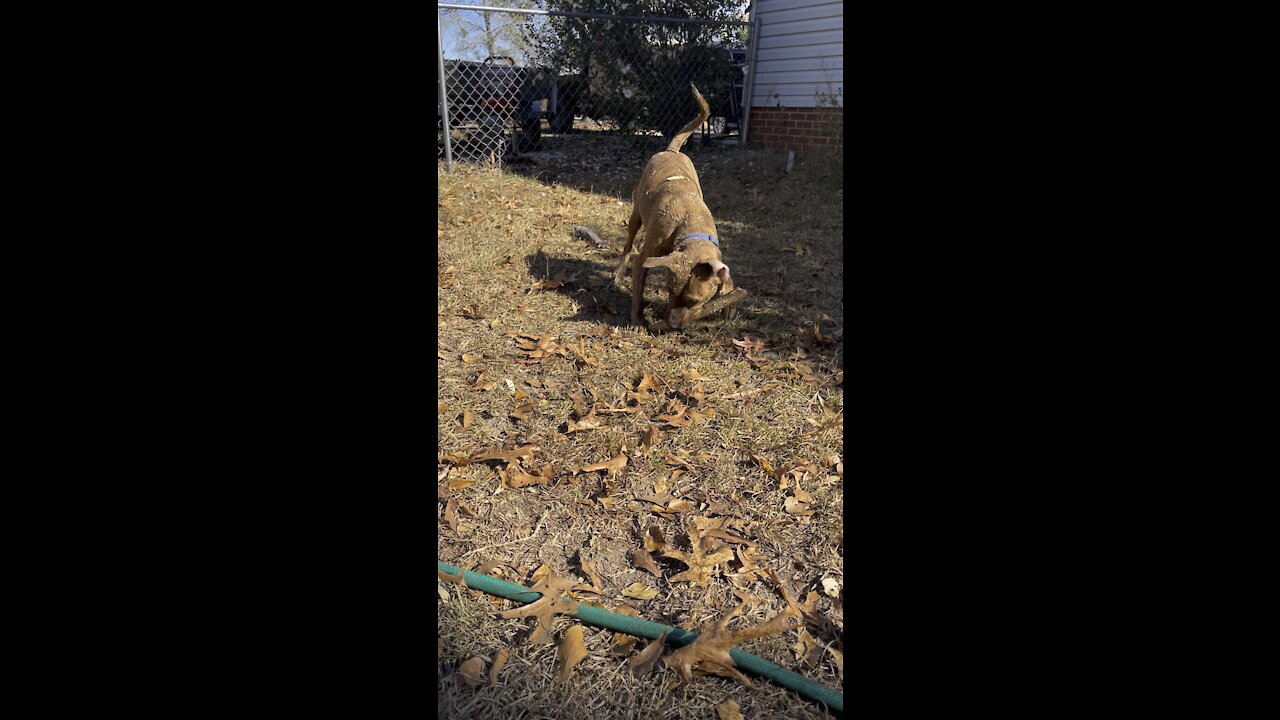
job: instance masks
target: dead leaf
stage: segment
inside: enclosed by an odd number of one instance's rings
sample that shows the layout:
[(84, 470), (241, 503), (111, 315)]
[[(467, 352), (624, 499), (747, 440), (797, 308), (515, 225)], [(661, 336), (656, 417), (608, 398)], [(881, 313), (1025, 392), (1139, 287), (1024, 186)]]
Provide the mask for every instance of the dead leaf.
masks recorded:
[(476, 355), (468, 354), (465, 353), (461, 355), (462, 362), (466, 364), (471, 364), (476, 362), (480, 357)]
[(480, 685), (483, 681), (484, 660), (477, 656), (469, 659), (460, 665), (459, 672), (466, 684), (472, 687)]
[(489, 672), (489, 687), (496, 687), (497, 683), (497, 677), (500, 670), (505, 664), (509, 656), (509, 651), (505, 649), (498, 652), (494, 663)]
[[(513, 463), (508, 465), (507, 469), (509, 473), (507, 480), (507, 486), (516, 489), (534, 485), (538, 485), (545, 484), (553, 478), (554, 466), (544, 466), (543, 470), (537, 475), (532, 475), (527, 473), (520, 469), (518, 465)], [(553, 468), (549, 472), (548, 468)]]
[(642, 652), (628, 660), (627, 665), (636, 677), (641, 677), (649, 672), (660, 657), (663, 650), (667, 632), (663, 632), (659, 638), (651, 640)]
[(794, 515), (806, 517), (813, 515), (815, 511), (810, 508), (808, 503), (799, 499), (798, 495), (802, 493), (807, 496), (808, 494), (801, 490), (796, 490), (797, 495), (787, 497), (784, 502), (784, 508), (787, 513)]
[(790, 606), (767, 621), (754, 626), (735, 631), (727, 630), (727, 624), (749, 604), (745, 601), (708, 628), (702, 629), (692, 643), (675, 651), (663, 660), (666, 665), (678, 669), (683, 680), (687, 683), (692, 683), (692, 668), (699, 665), (708, 665), (715, 669), (722, 670), (749, 687), (753, 687), (748, 679), (738, 670), (730, 654), (730, 649), (741, 642), (785, 631), (790, 627), (790, 621), (796, 614)]
[(815, 666), (820, 662), (825, 648), (814, 639), (802, 625), (799, 630), (796, 643), (793, 649), (798, 660), (804, 665)]
[(637, 449), (640, 453), (646, 455), (650, 454), (653, 448), (660, 440), (662, 435), (660, 429), (656, 426), (651, 426), (643, 433)]
[[(551, 566), (543, 562), (532, 574), (529, 579), (530, 583), (536, 584), (540, 582), (549, 575), (551, 574), (552, 570)], [(522, 535), (527, 534), (522, 527), (518, 534)]]
[(695, 467), (687, 461), (673, 454), (669, 454), (664, 458), (664, 462), (670, 465), (676, 465), (683, 466), (691, 470), (695, 469)]
[(623, 589), (621, 593), (624, 597), (629, 597), (641, 600), (651, 600), (659, 595), (658, 590), (645, 585), (639, 581)]
[(568, 395), (573, 401), (575, 411), (580, 419), (586, 415), (585, 406), (585, 401), (582, 395), (576, 392), (569, 392)]
[(456, 532), (458, 525), (458, 520), (456, 503), (452, 498), (447, 503), (444, 515), (444, 519), (451, 529)]
[(636, 640), (635, 636), (629, 635), (625, 633), (614, 633), (613, 638), (614, 641), (609, 654), (616, 656), (624, 656), (629, 655), (633, 648)]
[(830, 652), (837, 668), (840, 682), (843, 682), (843, 653), (833, 648), (828, 648), (828, 652)]
[(522, 607), (502, 612), (501, 617), (508, 619), (532, 616), (537, 618), (536, 628), (528, 640), (533, 644), (548, 644), (553, 641), (552, 634), (553, 614), (560, 613), (577, 617), (578, 601), (561, 597), (576, 584), (573, 580), (562, 578), (549, 574), (530, 588), (530, 592), (541, 593), (542, 597), (536, 601)]
[(687, 380), (697, 382), (707, 379), (703, 375), (702, 377), (696, 368), (692, 368), (681, 373), (681, 377)]
[(771, 476), (777, 477), (778, 473), (777, 469), (767, 459), (760, 455), (752, 453), (750, 456), (755, 462)]
[(708, 554), (702, 542), (703, 531), (699, 529), (695, 523), (690, 523), (687, 527), (691, 544), (691, 552), (686, 552), (672, 548), (664, 551), (662, 556), (677, 560), (687, 565), (689, 569), (670, 578), (670, 582), (688, 582), (705, 587), (714, 573), (716, 565), (733, 559), (734, 555), (732, 548), (726, 546)]
[(603, 594), (603, 589), (604, 585), (599, 576), (589, 562), (589, 559), (579, 551), (579, 564), (584, 574), (592, 581), (594, 589), (598, 594)]
[(667, 542), (660, 529), (655, 525), (650, 525), (646, 531), (644, 538), (644, 547), (647, 552), (660, 552), (666, 549)]
[(715, 705), (719, 720), (745, 720), (740, 711), (740, 706), (735, 700), (731, 699)]
[(674, 412), (657, 416), (656, 419), (672, 427), (685, 427), (691, 424), (692, 420), (685, 416), (688, 408), (680, 404), (678, 412)]
[(695, 404), (700, 406), (704, 403), (706, 395), (703, 384), (702, 382), (698, 382), (685, 394), (691, 405)]
[(509, 413), (509, 417), (523, 421), (528, 420), (530, 414), (536, 412), (538, 406), (534, 403), (524, 403), (519, 405)]
[(561, 683), (567, 682), (575, 665), (588, 656), (588, 652), (584, 645), (583, 638), (584, 631), (581, 625), (575, 624), (565, 632), (557, 649), (556, 660), (557, 669), (556, 682)]
[(484, 373), (480, 373), (471, 384), (467, 386), (467, 391), (485, 391), (490, 390), (495, 387), (496, 383), (481, 384), (481, 382), (484, 378)]
[(452, 575), (443, 571), (443, 570), (438, 569), (438, 579), (446, 582), (459, 584), (464, 587), (468, 587), (465, 577), (465, 571), (460, 569), (459, 575)]
[(587, 356), (583, 339), (580, 336), (578, 347), (570, 345), (569, 348), (581, 361), (585, 366), (596, 366), (600, 363), (597, 358)]
[(567, 422), (567, 433), (588, 431), (589, 430), (600, 429), (604, 427), (604, 421), (593, 414), (587, 416), (576, 422), (571, 420)]
[(514, 463), (523, 458), (531, 460), (533, 456), (533, 451), (540, 449), (536, 445), (526, 445), (509, 450), (501, 451), (491, 449), (487, 450), (483, 450), (470, 457), (469, 462), (476, 462), (490, 460), (500, 460), (509, 463)]
[(662, 385), (662, 381), (647, 372), (645, 372), (636, 388), (636, 393), (642, 393), (650, 390), (657, 389)]
[(621, 452), (609, 460), (601, 463), (579, 467), (570, 471), (574, 474), (581, 472), (605, 471), (611, 475), (618, 473), (629, 463), (626, 454)]
[(471, 424), (474, 416), (471, 410), (467, 410), (463, 412), (462, 423), (462, 430), (467, 430)]
[(631, 549), (632, 561), (634, 566), (640, 569), (646, 570), (656, 577), (661, 577), (661, 573), (648, 550), (641, 548)]
[(834, 598), (839, 596), (840, 590), (840, 583), (833, 578), (823, 578), (821, 582), (823, 588), (823, 592), (829, 596)]
[(448, 405), (444, 403), (438, 403), (438, 414), (442, 414), (448, 412), (450, 409)]

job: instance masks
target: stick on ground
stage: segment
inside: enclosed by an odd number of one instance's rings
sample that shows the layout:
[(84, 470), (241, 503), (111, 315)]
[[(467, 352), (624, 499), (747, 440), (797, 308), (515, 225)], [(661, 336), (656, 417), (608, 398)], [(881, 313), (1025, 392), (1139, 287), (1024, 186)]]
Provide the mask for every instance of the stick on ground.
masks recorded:
[[(692, 312), (686, 320), (686, 325), (705, 315), (719, 311), (737, 303), (746, 298), (748, 294), (747, 290), (743, 288), (737, 288), (733, 292), (723, 295), (714, 298)], [(671, 330), (665, 319), (648, 325), (648, 331), (655, 334)]]

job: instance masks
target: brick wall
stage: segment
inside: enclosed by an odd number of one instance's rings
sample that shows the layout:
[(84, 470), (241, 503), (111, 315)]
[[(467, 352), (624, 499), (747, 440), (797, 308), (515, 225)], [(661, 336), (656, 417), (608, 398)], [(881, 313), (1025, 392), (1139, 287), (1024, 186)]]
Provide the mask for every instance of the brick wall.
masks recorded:
[(823, 108), (800, 108), (756, 107), (751, 109), (748, 143), (760, 147), (808, 151), (843, 152), (843, 109)]

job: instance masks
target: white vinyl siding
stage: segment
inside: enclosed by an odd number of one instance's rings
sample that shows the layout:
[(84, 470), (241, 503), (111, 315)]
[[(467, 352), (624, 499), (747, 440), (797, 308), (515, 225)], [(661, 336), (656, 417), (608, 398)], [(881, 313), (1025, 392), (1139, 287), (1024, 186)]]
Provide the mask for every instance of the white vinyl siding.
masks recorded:
[(843, 3), (826, 0), (756, 0), (755, 12), (761, 22), (751, 103), (751, 107), (815, 107), (815, 94), (839, 93), (843, 92)]

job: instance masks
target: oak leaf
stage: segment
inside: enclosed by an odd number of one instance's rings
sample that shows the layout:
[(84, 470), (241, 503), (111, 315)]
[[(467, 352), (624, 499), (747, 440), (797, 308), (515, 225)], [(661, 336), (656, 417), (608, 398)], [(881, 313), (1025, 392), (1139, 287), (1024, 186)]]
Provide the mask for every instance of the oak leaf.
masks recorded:
[(533, 644), (550, 644), (553, 640), (552, 632), (553, 615), (559, 613), (577, 616), (579, 602), (563, 597), (576, 583), (572, 580), (549, 574), (530, 588), (530, 592), (543, 594), (538, 600), (522, 607), (502, 612), (500, 616), (505, 619), (533, 616), (537, 618), (536, 627), (529, 640)]
[(731, 648), (741, 642), (785, 631), (790, 628), (790, 621), (795, 615), (795, 611), (789, 606), (767, 621), (741, 630), (729, 630), (726, 625), (749, 603), (745, 601), (719, 621), (702, 630), (691, 644), (679, 649), (663, 659), (665, 664), (678, 670), (685, 683), (692, 683), (692, 669), (698, 665), (702, 671), (723, 671), (749, 687), (755, 687), (738, 669), (730, 654)]
[(715, 566), (732, 559), (734, 555), (733, 548), (726, 546), (721, 547), (708, 554), (703, 542), (704, 532), (692, 523), (687, 527), (691, 546), (691, 552), (686, 552), (672, 548), (664, 551), (662, 556), (677, 560), (687, 565), (689, 569), (670, 578), (670, 582), (689, 582), (701, 586), (707, 586), (715, 571)]

